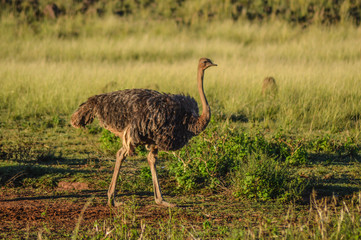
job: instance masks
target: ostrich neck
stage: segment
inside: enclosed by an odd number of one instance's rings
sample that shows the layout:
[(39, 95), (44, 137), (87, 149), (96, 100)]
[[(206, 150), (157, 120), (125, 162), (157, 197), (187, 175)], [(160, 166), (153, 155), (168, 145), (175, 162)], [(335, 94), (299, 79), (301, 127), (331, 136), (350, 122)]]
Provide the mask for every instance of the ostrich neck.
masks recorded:
[(205, 129), (208, 124), (210, 120), (211, 114), (209, 105), (206, 97), (204, 93), (203, 82), (204, 74), (204, 70), (200, 68), (198, 70), (198, 89), (201, 101), (202, 107), (202, 113), (201, 115), (192, 127), (193, 133), (197, 135)]
[(204, 93), (203, 83), (204, 75), (204, 71), (203, 69), (199, 69), (198, 72), (198, 89), (201, 100), (202, 108), (202, 113), (201, 117), (203, 117), (209, 119), (210, 119), (210, 107), (208, 103), (207, 99)]

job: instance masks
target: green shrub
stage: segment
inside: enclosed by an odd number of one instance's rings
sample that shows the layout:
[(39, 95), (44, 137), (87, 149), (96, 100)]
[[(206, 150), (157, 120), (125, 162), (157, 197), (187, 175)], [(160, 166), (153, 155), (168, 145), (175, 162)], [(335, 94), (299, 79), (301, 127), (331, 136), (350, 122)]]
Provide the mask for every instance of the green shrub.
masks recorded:
[(253, 155), (248, 157), (248, 159), (234, 171), (232, 176), (233, 194), (237, 197), (244, 196), (248, 198), (253, 198), (262, 200), (277, 199), (284, 201), (292, 200), (300, 198), (307, 185), (306, 181), (298, 177), (293, 177), (293, 173), (286, 165), (264, 155), (260, 156)]
[[(212, 189), (221, 184), (228, 187), (231, 183), (230, 178), (231, 172), (238, 172), (244, 165), (248, 166), (251, 175), (246, 175), (249, 173), (242, 173), (242, 185), (245, 185), (249, 192), (249, 195), (256, 193), (253, 187), (260, 188), (257, 197), (262, 199), (271, 198), (282, 198), (287, 199), (288, 191), (283, 189), (275, 190), (276, 185), (289, 180), (288, 175), (290, 172), (284, 170), (290, 165), (296, 166), (301, 164), (305, 164), (309, 162), (306, 148), (302, 141), (298, 141), (287, 138), (283, 135), (278, 133), (269, 140), (260, 132), (252, 136), (248, 133), (232, 130), (228, 127), (221, 128), (220, 126), (211, 123), (212, 126), (205, 130), (200, 136), (195, 138), (185, 147), (173, 155), (173, 160), (170, 164), (170, 174), (175, 177), (179, 188), (189, 191), (206, 187)], [(271, 177), (276, 179), (262, 179), (264, 173), (266, 175), (269, 166), (272, 166), (276, 172)], [(256, 161), (261, 154), (273, 160), (259, 160), (261, 165), (259, 169), (255, 169)], [(298, 184), (296, 179), (289, 184)], [(264, 163), (265, 169), (261, 169)], [(295, 193), (289, 193), (293, 196)], [(259, 180), (264, 182), (258, 183)]]
[(204, 187), (214, 188), (221, 182), (226, 179), (227, 175), (234, 166), (237, 159), (243, 159), (251, 150), (252, 144), (247, 134), (239, 134), (227, 128), (223, 130), (218, 126), (214, 126), (209, 128), (198, 137), (192, 139), (189, 144), (174, 155), (173, 160), (170, 165), (170, 173), (175, 177), (179, 187), (188, 190)]
[(326, 136), (319, 137), (309, 143), (309, 149), (316, 153), (327, 152), (331, 152), (335, 149), (335, 145), (331, 140), (330, 136), (328, 135), (324, 135)]
[[(230, 129), (228, 126), (222, 127), (212, 121), (209, 127), (200, 136), (193, 138), (189, 144), (177, 152), (172, 155), (167, 155), (172, 157), (169, 166), (169, 171), (170, 175), (174, 176), (177, 183), (178, 188), (187, 191), (203, 188), (214, 189), (221, 184), (225, 186), (235, 185), (243, 188), (236, 187), (235, 195), (245, 195), (248, 197), (260, 199), (278, 198), (282, 199), (297, 198), (303, 190), (302, 186), (303, 182), (298, 179), (290, 178), (291, 172), (287, 170), (290, 165), (295, 166), (309, 163), (306, 145), (300, 140), (295, 140), (284, 135), (281, 131), (268, 139), (260, 132), (254, 135), (248, 133)], [(101, 138), (101, 143), (102, 149), (115, 153), (119, 149), (120, 145), (119, 139), (113, 134), (106, 130), (103, 130)], [(239, 183), (235, 184), (234, 177), (235, 173), (240, 176)], [(145, 156), (147, 152), (144, 148), (137, 151), (141, 155)], [(147, 176), (146, 171), (142, 171), (141, 175)], [(242, 170), (244, 165), (247, 172)], [(261, 158), (258, 156), (265, 156)]]
[(278, 132), (275, 136), (271, 138), (270, 142), (267, 147), (263, 152), (270, 156), (281, 159), (287, 164), (296, 166), (300, 165), (304, 165), (309, 163), (309, 159), (304, 142), (301, 140), (295, 140), (289, 137), (286, 137), (282, 132)]

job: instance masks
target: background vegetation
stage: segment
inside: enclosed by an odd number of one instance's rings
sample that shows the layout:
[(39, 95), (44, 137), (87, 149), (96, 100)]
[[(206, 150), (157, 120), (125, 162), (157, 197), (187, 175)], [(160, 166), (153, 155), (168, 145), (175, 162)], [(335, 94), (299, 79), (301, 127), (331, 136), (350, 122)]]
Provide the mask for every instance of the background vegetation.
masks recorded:
[[(229, 207), (242, 219), (245, 211), (251, 216), (255, 208), (271, 208), (273, 204), (284, 204), (290, 209), (286, 220), (275, 210), (270, 210), (272, 224), (266, 219), (249, 225), (231, 222), (232, 226), (218, 224), (205, 220), (201, 222), (187, 222), (185, 228), (178, 220), (183, 213), (175, 209), (167, 224), (150, 223), (157, 228), (143, 228), (142, 218), (137, 219), (137, 199), (128, 202), (119, 214), (106, 220), (100, 229), (113, 228), (111, 238), (137, 238), (157, 234), (165, 238), (201, 237), (201, 238), (228, 237), (234, 239), (276, 236), (288, 238), (338, 238), (360, 237), (360, 143), (361, 89), (360, 87), (361, 45), (359, 44), (361, 37), (360, 23), (361, 1), (0, 1), (0, 191), (21, 191), (21, 189), (49, 189), (54, 191), (62, 180), (92, 184), (94, 190), (108, 189), (115, 152), (121, 143), (111, 134), (97, 126), (96, 122), (84, 131), (73, 130), (69, 124), (69, 118), (78, 105), (92, 95), (126, 88), (152, 88), (163, 92), (188, 93), (199, 100), (196, 87), (196, 64), (200, 57), (208, 57), (219, 65), (206, 71), (205, 90), (212, 109), (212, 121), (204, 133), (192, 140), (186, 147), (174, 153), (161, 153), (159, 170), (165, 193), (185, 196), (191, 200), (196, 193), (215, 195), (217, 207), (227, 211), (222, 204), (225, 197), (240, 205), (260, 204), (247, 210)], [(137, 155), (125, 163), (132, 165), (121, 174), (120, 191), (133, 194), (140, 191), (152, 191), (150, 172), (144, 160), (146, 151), (141, 148), (137, 149)], [(271, 96), (261, 95), (262, 79), (273, 75), (278, 86), (278, 93)], [(99, 229), (97, 224), (75, 234), (102, 239), (110, 233)], [(174, 202), (184, 201), (175, 197)]]
[(32, 22), (41, 20), (45, 18), (56, 18), (60, 16), (66, 16), (85, 15), (93, 17), (98, 16), (102, 17), (111, 14), (122, 16), (133, 16), (137, 18), (160, 20), (170, 20), (174, 21), (179, 25), (184, 25), (188, 26), (206, 21), (222, 21), (226, 20), (239, 21), (246, 20), (263, 22), (276, 19), (305, 26), (312, 24), (326, 24), (326, 25), (346, 22), (359, 25), (361, 21), (361, 2), (358, 0), (322, 0), (318, 1), (310, 0), (299, 0), (295, 1), (281, 0), (257, 0), (253, 1), (243, 0), (217, 0), (212, 2), (205, 0), (195, 2), (190, 0), (179, 0), (173, 1), (165, 0), (113, 0), (109, 1), (97, 0), (68, 0), (64, 1), (30, 0), (22, 1), (2, 0), (1, 5), (3, 14), (9, 12), (26, 22)]

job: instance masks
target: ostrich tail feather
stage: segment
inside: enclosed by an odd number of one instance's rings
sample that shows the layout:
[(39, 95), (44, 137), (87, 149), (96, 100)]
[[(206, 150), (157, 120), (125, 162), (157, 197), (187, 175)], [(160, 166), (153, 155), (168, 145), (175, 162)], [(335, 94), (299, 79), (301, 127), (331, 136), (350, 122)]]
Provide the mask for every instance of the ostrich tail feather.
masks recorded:
[(76, 128), (84, 127), (88, 124), (92, 123), (96, 114), (94, 114), (95, 106), (93, 102), (88, 100), (88, 101), (80, 105), (78, 109), (72, 114), (71, 119), (71, 125)]

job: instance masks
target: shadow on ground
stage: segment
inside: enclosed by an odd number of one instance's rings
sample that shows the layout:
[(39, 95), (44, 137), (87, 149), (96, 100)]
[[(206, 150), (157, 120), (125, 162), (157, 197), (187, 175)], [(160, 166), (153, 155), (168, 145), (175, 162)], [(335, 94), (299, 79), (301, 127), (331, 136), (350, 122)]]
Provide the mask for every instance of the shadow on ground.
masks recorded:
[(3, 162), (0, 168), (0, 186), (9, 185), (9, 184), (14, 187), (22, 185), (25, 179), (39, 179), (43, 178), (44, 183), (51, 181), (55, 181), (60, 178), (65, 178), (70, 177), (75, 175), (79, 175), (85, 176), (97, 172), (97, 173), (102, 172), (108, 173), (112, 169), (105, 169), (101, 170), (97, 167), (92, 168), (94, 169), (85, 168), (86, 164), (84, 160), (78, 159), (62, 159), (58, 161), (63, 163), (60, 166), (57, 162), (53, 162), (54, 165), (51, 165), (48, 161), (45, 165), (38, 162), (30, 162), (11, 161)]

